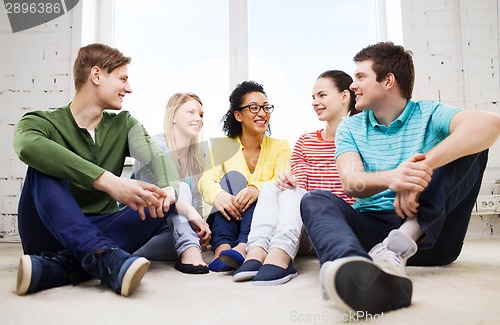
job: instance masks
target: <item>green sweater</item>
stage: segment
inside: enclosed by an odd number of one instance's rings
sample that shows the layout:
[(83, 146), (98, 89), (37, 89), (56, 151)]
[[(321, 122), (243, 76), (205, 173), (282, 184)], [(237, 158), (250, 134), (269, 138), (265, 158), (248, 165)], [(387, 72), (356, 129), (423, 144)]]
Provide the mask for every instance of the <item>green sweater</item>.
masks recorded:
[(85, 214), (102, 214), (118, 211), (117, 202), (106, 193), (92, 188), (93, 182), (106, 170), (117, 176), (121, 175), (126, 156), (134, 157), (144, 164), (150, 165), (156, 177), (156, 184), (160, 187), (171, 185), (178, 191), (178, 178), (175, 166), (170, 158), (152, 141), (142, 125), (126, 111), (118, 113), (104, 112), (101, 121), (95, 130), (95, 143), (87, 130), (79, 127), (74, 119), (68, 106), (48, 111), (37, 111), (28, 113), (23, 116), (17, 125), (14, 141), (14, 150), (22, 162), (46, 174), (70, 181), (72, 193)]

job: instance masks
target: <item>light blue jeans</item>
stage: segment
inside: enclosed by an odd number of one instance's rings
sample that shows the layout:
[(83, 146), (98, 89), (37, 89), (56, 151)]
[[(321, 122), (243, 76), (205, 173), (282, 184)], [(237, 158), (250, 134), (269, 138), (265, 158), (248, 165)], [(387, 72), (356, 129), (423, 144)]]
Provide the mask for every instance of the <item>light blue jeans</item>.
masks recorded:
[[(174, 261), (187, 249), (191, 247), (196, 247), (201, 251), (199, 239), (196, 233), (192, 228), (187, 218), (177, 213), (172, 213), (169, 217), (167, 226), (162, 229), (160, 233), (155, 236), (133, 254), (135, 255), (143, 256), (150, 260), (157, 261)], [(180, 181), (179, 186), (179, 197), (189, 202), (192, 202), (192, 194), (188, 184)]]

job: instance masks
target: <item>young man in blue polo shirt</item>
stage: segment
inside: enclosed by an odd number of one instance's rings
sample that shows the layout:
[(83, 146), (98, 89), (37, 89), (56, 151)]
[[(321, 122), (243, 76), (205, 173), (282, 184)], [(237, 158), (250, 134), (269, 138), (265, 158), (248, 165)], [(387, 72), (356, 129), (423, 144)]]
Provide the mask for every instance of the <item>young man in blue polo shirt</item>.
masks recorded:
[(477, 197), (487, 160), (487, 148), (494, 144), (500, 133), (500, 116), (486, 112), (459, 109), (431, 101), (411, 101), (414, 79), (414, 67), (411, 52), (390, 42), (381, 42), (363, 49), (353, 58), (357, 65), (354, 81), (350, 88), (356, 93), (356, 106), (362, 113), (343, 120), (338, 128), (336, 136), (336, 160), (345, 194), (358, 198), (353, 206), (327, 191), (314, 191), (305, 195), (301, 202), (301, 212), (304, 223), (321, 263), (320, 279), (325, 298), (331, 299), (345, 312), (360, 312), (375, 314), (411, 305), (412, 285), (404, 270), (407, 260), (409, 265), (445, 265), (454, 261), (460, 253), (474, 203)]

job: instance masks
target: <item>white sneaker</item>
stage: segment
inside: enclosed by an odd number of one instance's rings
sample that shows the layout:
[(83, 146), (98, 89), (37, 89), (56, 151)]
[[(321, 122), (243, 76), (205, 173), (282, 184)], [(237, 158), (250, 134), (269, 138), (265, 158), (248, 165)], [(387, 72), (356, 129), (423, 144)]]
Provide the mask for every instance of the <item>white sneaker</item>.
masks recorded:
[(361, 312), (365, 315), (378, 314), (391, 310), (409, 306), (411, 304), (412, 288), (412, 283), (408, 278), (395, 275), (385, 272), (370, 260), (363, 257), (347, 257), (324, 263), (321, 267), (320, 274), (320, 280), (325, 298), (331, 299), (339, 309), (348, 314)]
[(374, 263), (386, 272), (398, 276), (407, 277), (405, 270), (406, 261), (418, 251), (417, 244), (409, 237), (400, 231), (398, 230), (393, 230), (383, 242), (376, 245), (370, 250), (369, 254), (372, 258)]

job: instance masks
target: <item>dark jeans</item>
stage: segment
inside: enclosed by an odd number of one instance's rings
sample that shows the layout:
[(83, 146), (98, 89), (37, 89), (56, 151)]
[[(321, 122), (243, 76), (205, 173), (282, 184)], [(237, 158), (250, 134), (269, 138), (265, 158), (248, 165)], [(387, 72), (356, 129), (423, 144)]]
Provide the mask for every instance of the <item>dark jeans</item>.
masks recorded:
[[(232, 218), (228, 221), (221, 213), (214, 208), (207, 219), (207, 223), (209, 224), (212, 231), (211, 245), (215, 249), (223, 244), (228, 244), (232, 247), (234, 247), (240, 243), (247, 243), (254, 211), (256, 203), (254, 203), (243, 213), (243, 217), (241, 221), (237, 221)], [(247, 187), (248, 183), (245, 177), (241, 173), (234, 171), (229, 171), (222, 179), (220, 183), (222, 189), (232, 195), (237, 195), (242, 190)]]
[[(471, 212), (478, 195), (487, 160), (487, 150), (480, 153), (464, 157), (435, 170), (429, 186), (420, 194), (419, 199), (420, 204), (417, 219), (420, 226), (425, 234), (417, 243), (420, 250), (408, 261), (408, 265), (445, 265), (454, 261), (460, 255), (470, 218)], [(367, 253), (371, 248), (385, 239), (391, 230), (399, 228), (403, 221), (394, 211), (366, 212), (359, 212), (353, 209), (349, 204), (327, 191), (316, 190), (308, 193), (301, 200), (301, 213), (304, 224), (313, 245), (322, 264), (327, 261), (332, 261), (338, 258), (353, 256), (361, 256), (370, 258)]]
[(70, 190), (70, 185), (69, 181), (58, 179), (43, 173), (29, 166), (19, 204), (18, 223), (24, 254), (38, 255), (48, 251), (56, 253), (64, 250), (68, 252), (80, 262), (87, 255), (95, 253), (97, 249), (106, 246), (117, 246), (126, 251), (133, 252), (143, 245), (151, 238), (160, 231), (167, 220), (167, 216), (175, 207), (171, 206), (169, 212), (165, 212), (165, 218), (151, 218), (146, 210), (147, 220), (141, 220), (137, 212), (127, 207), (123, 208), (116, 212), (102, 215), (84, 215)]

